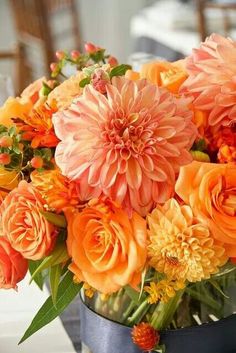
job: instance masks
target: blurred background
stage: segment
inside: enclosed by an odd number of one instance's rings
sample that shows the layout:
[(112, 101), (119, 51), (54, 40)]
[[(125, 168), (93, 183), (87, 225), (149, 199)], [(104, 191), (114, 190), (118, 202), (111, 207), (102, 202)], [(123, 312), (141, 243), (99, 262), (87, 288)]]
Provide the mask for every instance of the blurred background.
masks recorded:
[(216, 32), (236, 37), (236, 0), (215, 0), (208, 1), (200, 0), (66, 0), (0, 0), (0, 74), (12, 77), (13, 87), (8, 83), (9, 89), (19, 93), (32, 80), (43, 75), (49, 75), (49, 65), (54, 60), (54, 53), (56, 49), (70, 50), (75, 49), (82, 50), (84, 41), (89, 41), (107, 49), (108, 53), (117, 57), (120, 62), (129, 62), (137, 68), (141, 62), (153, 59), (157, 57), (170, 60), (176, 60), (190, 53), (192, 47), (198, 46), (200, 41), (204, 39), (209, 33)]

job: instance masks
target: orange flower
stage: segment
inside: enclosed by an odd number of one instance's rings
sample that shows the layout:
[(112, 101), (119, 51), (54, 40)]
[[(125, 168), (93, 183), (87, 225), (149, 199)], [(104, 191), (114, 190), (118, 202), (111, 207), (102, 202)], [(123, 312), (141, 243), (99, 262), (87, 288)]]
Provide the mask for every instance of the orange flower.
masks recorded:
[(148, 217), (150, 243), (148, 249), (148, 253), (150, 260), (150, 265), (160, 272), (166, 274), (168, 278), (184, 281), (194, 282), (209, 278), (211, 274), (217, 273), (220, 266), (224, 265), (227, 260), (224, 248), (216, 243), (208, 227), (194, 217), (191, 207), (184, 205), (180, 206), (175, 199), (170, 199), (162, 206), (158, 206)]
[(43, 104), (39, 104), (32, 109), (29, 113), (24, 115), (20, 120), (18, 119), (14, 120), (22, 133), (22, 138), (28, 141), (31, 141), (31, 145), (33, 148), (42, 147), (55, 147), (59, 141), (55, 135), (53, 128), (52, 121), (52, 114), (56, 111), (54, 108), (50, 108)]
[(56, 232), (54, 227), (44, 218), (40, 212), (40, 210), (44, 210), (45, 202), (38, 191), (25, 181), (21, 181), (18, 186), (7, 195), (0, 207), (1, 231), (2, 235), (8, 238), (13, 248), (22, 254), (23, 257), (33, 260), (37, 260), (42, 258), (49, 253), (53, 246), (54, 245)]
[(140, 73), (130, 70), (127, 71), (125, 77), (131, 80), (135, 81), (141, 78), (147, 79), (149, 81), (159, 86), (166, 87), (171, 93), (177, 94), (180, 87), (187, 78), (188, 76), (181, 61), (172, 63), (165, 61), (155, 61), (153, 62), (149, 62), (142, 65)]
[(56, 105), (59, 111), (68, 108), (71, 104), (74, 98), (81, 95), (84, 89), (80, 87), (80, 82), (85, 76), (80, 70), (76, 75), (72, 76), (68, 79), (66, 80), (54, 89), (53, 90), (48, 96), (47, 104), (50, 106)]
[(69, 181), (69, 179), (63, 176), (57, 168), (53, 170), (45, 170), (41, 172), (35, 170), (31, 175), (32, 184), (38, 189), (45, 200), (48, 206), (58, 212), (60, 212), (64, 209), (71, 206), (74, 207), (78, 206), (79, 202), (79, 184), (73, 181)]
[(0, 235), (0, 289), (4, 288), (5, 289), (16, 288), (17, 283), (21, 281), (25, 276), (28, 269), (28, 265), (26, 260), (22, 256), (22, 255), (12, 248), (8, 240), (4, 237)]
[(5, 197), (8, 192), (18, 186), (19, 178), (17, 172), (14, 170), (9, 171), (5, 169), (1, 165), (0, 170), (0, 195), (3, 197)]
[(68, 236), (67, 243), (68, 251), (72, 258), (72, 264), (68, 267), (75, 275), (75, 279), (87, 282), (92, 287), (105, 294), (109, 294), (117, 291), (121, 288), (128, 284), (137, 285), (140, 281), (140, 275), (146, 261), (146, 223), (144, 219), (134, 212), (130, 220), (126, 213), (121, 207), (107, 199), (93, 199), (85, 209), (81, 212), (67, 213), (68, 227)]
[(40, 90), (43, 86), (43, 82), (47, 82), (47, 81), (45, 77), (42, 77), (38, 79), (25, 88), (23, 92), (21, 93), (21, 97), (28, 99), (31, 101), (32, 101), (33, 104), (37, 102), (39, 98), (39, 94)]
[(195, 161), (190, 164), (181, 168), (179, 177), (176, 184), (176, 192), (185, 202), (191, 206), (195, 214), (202, 222), (206, 224), (211, 231), (212, 235), (219, 241), (223, 243), (227, 254), (230, 257), (236, 257), (236, 170), (236, 165), (232, 164), (199, 163)]
[(11, 97), (7, 99), (7, 100), (4, 104), (0, 109), (0, 124), (9, 127), (13, 125), (13, 121), (12, 118), (15, 118), (24, 119), (25, 115), (29, 114), (29, 113), (32, 108), (32, 102), (29, 100), (21, 98), (13, 98)]

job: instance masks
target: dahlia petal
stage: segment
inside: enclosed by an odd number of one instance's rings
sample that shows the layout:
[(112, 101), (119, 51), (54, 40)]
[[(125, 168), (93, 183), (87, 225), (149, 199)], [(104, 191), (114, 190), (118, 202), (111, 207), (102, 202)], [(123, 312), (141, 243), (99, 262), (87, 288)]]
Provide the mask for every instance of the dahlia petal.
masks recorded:
[(119, 163), (115, 162), (112, 164), (105, 163), (101, 169), (100, 179), (102, 187), (107, 188), (111, 187), (114, 183), (115, 182), (118, 171), (118, 164)]
[(142, 171), (140, 166), (137, 160), (136, 159), (131, 157), (128, 162), (128, 167), (126, 172), (127, 182), (130, 187), (134, 189), (139, 189), (140, 186), (142, 181)]

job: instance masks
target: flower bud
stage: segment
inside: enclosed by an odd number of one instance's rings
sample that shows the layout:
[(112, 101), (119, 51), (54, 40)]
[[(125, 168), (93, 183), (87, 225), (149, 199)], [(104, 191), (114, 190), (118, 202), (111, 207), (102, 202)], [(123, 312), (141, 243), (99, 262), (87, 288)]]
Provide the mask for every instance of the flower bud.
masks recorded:
[(115, 57), (111, 56), (109, 56), (108, 61), (108, 65), (109, 63), (111, 67), (114, 67), (118, 65), (118, 61)]
[(50, 64), (50, 69), (52, 72), (56, 71), (58, 66), (56, 62), (55, 64), (54, 62)]
[(36, 169), (41, 168), (42, 168), (43, 164), (43, 160), (40, 156), (36, 156), (32, 158), (30, 164), (31, 162), (31, 166)]
[(76, 50), (72, 50), (74, 51), (71, 51), (70, 56), (71, 54), (71, 58), (74, 60), (77, 60), (80, 55), (80, 52)]
[(90, 54), (95, 53), (97, 51), (97, 47), (92, 43), (88, 42), (86, 43), (85, 43), (84, 47), (86, 52)]
[(7, 153), (1, 153), (0, 156), (0, 164), (4, 165), (8, 165), (11, 161), (11, 156)]
[(66, 55), (64, 51), (56, 51), (56, 53), (55, 54), (58, 60), (62, 60), (65, 56)]
[(0, 139), (0, 147), (2, 147), (7, 148), (12, 146), (13, 142), (13, 141), (12, 137), (5, 135), (7, 136), (2, 136)]
[(110, 81), (109, 76), (106, 72), (101, 69), (96, 69), (91, 78), (91, 83), (96, 90), (103, 94), (106, 93), (106, 87), (107, 85)]

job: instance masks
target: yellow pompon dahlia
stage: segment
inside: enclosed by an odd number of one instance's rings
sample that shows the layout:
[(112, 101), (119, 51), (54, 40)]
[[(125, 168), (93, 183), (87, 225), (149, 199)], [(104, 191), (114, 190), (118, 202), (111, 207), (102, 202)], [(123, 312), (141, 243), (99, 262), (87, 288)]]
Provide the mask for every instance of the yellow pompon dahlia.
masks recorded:
[(148, 247), (148, 253), (150, 261), (150, 265), (160, 272), (165, 274), (170, 278), (185, 281), (194, 282), (209, 278), (211, 274), (217, 273), (220, 266), (224, 265), (227, 260), (224, 248), (214, 240), (209, 229), (206, 225), (200, 223), (193, 215), (191, 207), (186, 205), (181, 206), (175, 199), (170, 199), (162, 206), (158, 206), (148, 217), (150, 243)]
[(166, 303), (173, 297), (175, 296), (176, 292), (177, 291), (184, 288), (186, 284), (182, 281), (175, 280), (169, 279), (164, 279), (159, 282), (156, 283), (151, 281), (150, 286), (146, 286), (145, 285), (144, 290), (149, 294), (148, 301), (150, 304), (154, 304), (158, 302), (159, 301)]
[(35, 171), (31, 173), (31, 177), (32, 183), (41, 193), (46, 202), (49, 207), (57, 212), (60, 212), (67, 207), (75, 207), (79, 205), (79, 184), (73, 181), (69, 181), (66, 177), (62, 176), (62, 175), (58, 169), (53, 170)]
[(53, 90), (48, 96), (47, 103), (51, 106), (55, 104), (56, 104), (57, 107), (59, 111), (68, 108), (71, 104), (74, 98), (81, 95), (84, 89), (80, 87), (80, 82), (85, 76), (80, 70), (76, 75), (72, 76), (68, 79), (66, 80), (54, 89)]

